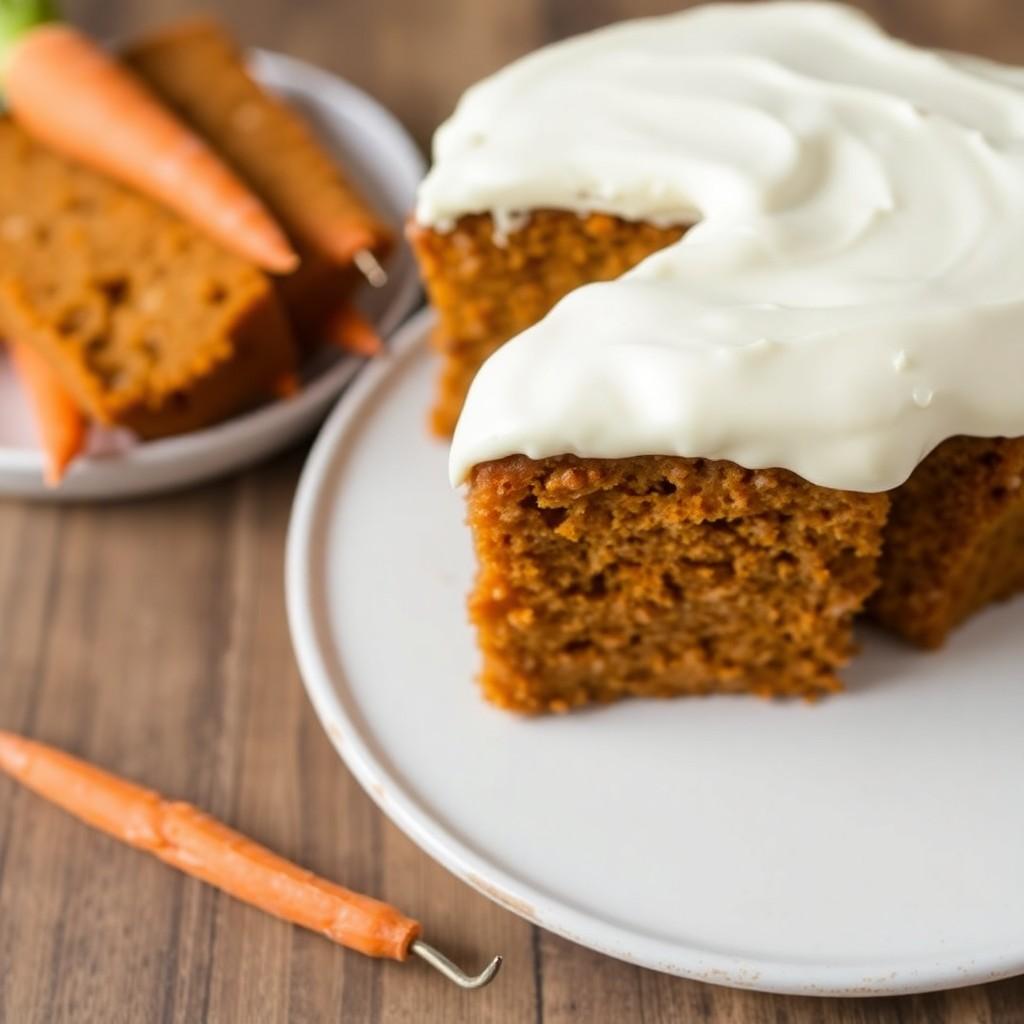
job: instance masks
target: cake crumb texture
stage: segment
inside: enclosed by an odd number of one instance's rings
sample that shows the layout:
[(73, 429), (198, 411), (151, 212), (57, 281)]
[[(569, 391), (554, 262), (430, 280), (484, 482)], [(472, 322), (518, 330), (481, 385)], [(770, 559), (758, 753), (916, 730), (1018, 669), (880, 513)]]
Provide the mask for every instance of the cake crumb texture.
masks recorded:
[(441, 367), (431, 426), (438, 435), (449, 436), (454, 428), (473, 377), (486, 358), (508, 339), (540, 320), (563, 296), (584, 284), (615, 279), (654, 252), (679, 239), (687, 229), (683, 226), (661, 227), (598, 213), (582, 217), (567, 211), (534, 210), (527, 221), (505, 237), (497, 236), (491, 215), (462, 216), (450, 232), (414, 225), (408, 231), (430, 299), (439, 317), (433, 343), (441, 358)]
[(836, 673), (853, 655), (852, 621), (878, 583), (877, 566), (890, 499), (884, 494), (862, 494), (817, 487), (784, 470), (747, 470), (728, 462), (654, 456), (607, 460), (560, 457), (536, 461), (516, 455), (476, 467), (469, 481), (468, 508), (480, 570), (469, 603), (483, 655), (482, 686), (486, 697), (499, 706), (526, 712), (554, 711), (631, 696), (668, 696), (717, 692), (751, 692), (767, 696), (815, 697), (842, 688)]
[(944, 442), (922, 462), (906, 483), (892, 492), (892, 508), (886, 529), (880, 588), (872, 600), (872, 612), (878, 621), (921, 647), (940, 647), (952, 629), (982, 607), (1024, 589), (1024, 439), (988, 439), (957, 437)]
[(71, 395), (95, 422), (127, 427), (146, 439), (206, 427), (271, 396), (278, 381), (295, 367), (296, 352), (275, 292), (265, 275), (162, 207), (38, 145), (7, 118), (0, 120), (0, 335), (7, 334), (35, 348), (50, 362)]

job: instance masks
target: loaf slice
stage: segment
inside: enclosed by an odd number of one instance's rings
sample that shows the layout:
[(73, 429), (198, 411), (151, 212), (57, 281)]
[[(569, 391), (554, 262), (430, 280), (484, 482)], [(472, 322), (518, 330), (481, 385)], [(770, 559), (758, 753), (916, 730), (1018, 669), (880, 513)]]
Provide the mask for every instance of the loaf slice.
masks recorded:
[(298, 272), (276, 280), (286, 309), (302, 344), (316, 344), (319, 326), (345, 302), (363, 278), (352, 262), (354, 252), (326, 251), (320, 232), (324, 223), (342, 221), (351, 226), (351, 236), (383, 261), (393, 242), (391, 231), (362, 198), (298, 112), (266, 91), (249, 73), (242, 53), (214, 19), (196, 17), (154, 34), (129, 48), (123, 57), (129, 66), (233, 167), (274, 214), (303, 258)]
[(46, 150), (5, 118), (0, 121), (0, 331), (33, 346), (51, 362), (66, 387), (90, 417), (100, 423), (127, 427), (146, 439), (206, 427), (272, 395), (280, 380), (295, 369), (295, 348), (273, 287), (262, 273), (158, 205)]

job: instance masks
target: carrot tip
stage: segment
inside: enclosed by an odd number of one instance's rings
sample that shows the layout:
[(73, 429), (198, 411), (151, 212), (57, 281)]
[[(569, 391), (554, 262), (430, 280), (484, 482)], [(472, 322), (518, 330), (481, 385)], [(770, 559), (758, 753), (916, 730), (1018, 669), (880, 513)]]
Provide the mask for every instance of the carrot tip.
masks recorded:
[(288, 372), (278, 377), (273, 384), (273, 392), (276, 397), (280, 399), (288, 399), (293, 397), (301, 391), (301, 382), (297, 374), (293, 372)]
[(301, 261), (299, 254), (289, 248), (269, 254), (261, 261), (262, 269), (277, 275), (287, 275), (293, 273), (299, 268)]
[(70, 464), (85, 449), (87, 429), (86, 420), (74, 399), (66, 392), (50, 365), (32, 349), (22, 343), (9, 341), (8, 345), (13, 364), (33, 408), (45, 457), (44, 479), (48, 486), (55, 487), (59, 484)]
[(29, 760), (29, 755), (24, 740), (14, 734), (0, 730), (0, 770), (12, 776), (17, 777), (23, 774)]
[(346, 305), (327, 319), (322, 328), (325, 340), (343, 350), (361, 356), (372, 357), (380, 354), (384, 348), (383, 342), (372, 324), (351, 305)]
[(54, 488), (58, 487), (65, 477), (72, 462), (79, 452), (84, 442), (84, 438), (78, 440), (73, 449), (68, 448), (59, 452), (55, 451), (47, 453), (44, 471), (44, 480), (47, 487)]

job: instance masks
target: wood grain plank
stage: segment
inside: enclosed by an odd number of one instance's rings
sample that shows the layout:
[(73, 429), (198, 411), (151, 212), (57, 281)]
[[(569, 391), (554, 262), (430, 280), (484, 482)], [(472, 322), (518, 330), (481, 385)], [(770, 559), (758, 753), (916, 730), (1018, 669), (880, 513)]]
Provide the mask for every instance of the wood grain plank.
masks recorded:
[(539, 936), (544, 981), (541, 1019), (547, 1024), (565, 1024), (582, 1020), (634, 1021), (650, 1024), (644, 1010), (641, 987), (643, 971), (631, 965), (610, 959), (590, 950), (586, 950), (554, 935), (543, 933)]
[[(87, 509), (32, 509), (29, 527), (42, 526), (35, 549), (43, 554), (50, 523), (60, 523), (59, 575), (43, 626), (47, 637), (27, 678), (32, 699), (32, 715), (20, 724), (7, 715), (7, 690), (3, 696), (3, 721), (171, 792), (191, 793), (201, 760), (179, 757), (181, 741), (194, 730), (188, 721), (211, 721), (207, 691), (193, 684), (208, 673), (209, 653), (217, 642), (220, 601), (218, 563), (223, 501), (197, 495), (171, 500), (170, 507), (149, 503), (107, 509), (102, 517)], [(5, 781), (5, 796), (16, 808), (9, 837), (17, 856), (26, 859), (26, 872), (12, 874), (7, 863), (1, 883), (2, 920), (32, 921), (31, 938), (46, 947), (32, 957), (16, 956), (4, 998), (20, 990), (19, 966), (40, 979), (28, 1003), (41, 1019), (72, 1019), (77, 1011), (99, 1019), (112, 999), (123, 1014), (129, 1007), (152, 1016), (167, 986), (162, 958), (172, 947), (179, 918), (176, 897), (183, 880), (104, 837), (93, 835), (26, 793), (13, 793)], [(16, 590), (33, 573), (24, 565), (21, 575), (4, 580)], [(27, 1007), (11, 1013), (10, 1020), (33, 1019)], [(202, 615), (204, 633), (198, 638), (190, 627)], [(208, 741), (213, 729), (207, 725), (196, 741)]]
[[(265, 843), (327, 876), (394, 902), (426, 922), (430, 939), (470, 966), (499, 950), (508, 956), (500, 981), (480, 994), (458, 992), (423, 965), (373, 962), (251, 910), (97, 834), (0, 779), (0, 1022), (289, 1022), (326, 1021), (561, 1022), (570, 1020), (668, 1022), (971, 1022), (1001, 1024), (1024, 1021), (1024, 978), (934, 995), (879, 1000), (818, 1000), (738, 992), (639, 970), (542, 932), (453, 879), (385, 820), (337, 759), (307, 703), (292, 657), (284, 615), (281, 569), (288, 514), (302, 451), (228, 481), (168, 498), (103, 507), (48, 508), (0, 500), (0, 726), (30, 732), (166, 792), (194, 801)], [(340, 4), (325, 0), (224, 0), (203, 5), (231, 22), (245, 42), (286, 50), (339, 72), (377, 95), (403, 119), (422, 144), (469, 83), (541, 43), (621, 18), (679, 9), (679, 0), (530, 0), (515, 4), (403, 0)], [(889, 29), (918, 41), (1024, 62), (1024, 6), (1014, 0), (864, 0)], [(104, 36), (122, 36), (197, 7), (185, 0), (68, 0), (70, 15)]]

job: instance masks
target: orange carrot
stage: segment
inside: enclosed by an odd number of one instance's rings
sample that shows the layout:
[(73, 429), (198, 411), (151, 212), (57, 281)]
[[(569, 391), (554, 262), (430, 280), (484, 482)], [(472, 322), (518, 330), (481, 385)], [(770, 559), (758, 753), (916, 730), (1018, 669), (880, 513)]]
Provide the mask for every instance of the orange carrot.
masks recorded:
[(0, 770), (88, 824), (153, 855), (171, 865), (273, 915), (318, 932), (340, 944), (371, 956), (405, 960), (420, 932), (420, 925), (390, 906), (320, 878), (282, 858), (185, 803), (166, 801), (155, 792), (107, 773), (98, 768), (55, 749), (0, 730)]
[[(201, 16), (159, 30), (128, 49), (126, 62), (200, 133), (214, 140), (218, 150), (243, 176), (270, 207), (295, 243), (311, 254), (327, 257), (335, 267), (346, 268), (353, 264), (373, 286), (381, 286), (388, 277), (379, 262), (390, 248), (392, 233), (360, 195), (358, 188), (296, 109), (267, 92), (251, 76), (244, 57), (216, 20)], [(195, 75), (193, 57), (203, 53), (208, 80)], [(290, 187), (295, 174), (303, 179), (303, 189)]]
[(3, 85), (8, 106), (15, 119), (28, 131), (55, 150), (134, 187), (169, 206), (232, 249), (267, 270), (283, 273), (294, 270), (299, 259), (267, 209), (213, 151), (159, 102), (143, 83), (84, 35), (66, 24), (50, 22), (34, 26), (7, 43), (3, 55)]
[(84, 450), (87, 431), (86, 420), (75, 400), (67, 392), (48, 362), (31, 347), (20, 342), (9, 342), (8, 346), (14, 367), (33, 409), (46, 457), (46, 481), (51, 486), (57, 486), (72, 460)]
[(347, 302), (327, 316), (320, 327), (324, 340), (354, 354), (371, 357), (379, 354), (383, 349), (383, 343), (373, 326), (350, 302)]
[(275, 398), (282, 399), (290, 399), (296, 395), (301, 391), (302, 387), (301, 381), (297, 373), (290, 371), (279, 376), (273, 383), (273, 393)]

